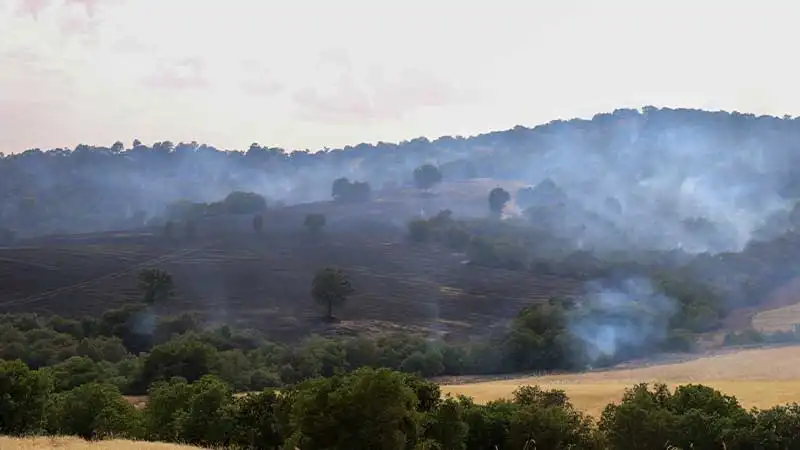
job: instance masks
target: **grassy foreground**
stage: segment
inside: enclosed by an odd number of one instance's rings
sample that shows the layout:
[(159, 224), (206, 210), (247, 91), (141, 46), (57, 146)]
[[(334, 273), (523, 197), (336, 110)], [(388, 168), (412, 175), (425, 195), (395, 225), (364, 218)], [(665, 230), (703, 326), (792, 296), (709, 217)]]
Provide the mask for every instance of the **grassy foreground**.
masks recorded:
[(597, 417), (608, 403), (619, 401), (625, 389), (642, 382), (659, 382), (667, 384), (672, 388), (684, 384), (704, 384), (736, 397), (744, 407), (768, 408), (776, 405), (800, 401), (800, 346), (730, 351), (679, 363), (579, 374), (553, 375), (481, 382), (465, 384), (442, 385), (442, 393), (461, 394), (473, 397), (474, 401), (483, 403), (501, 398), (510, 398), (513, 391), (521, 385), (539, 385), (545, 389), (563, 389), (577, 408)]
[(16, 438), (6, 437), (0, 436), (0, 450), (43, 450), (47, 449), (72, 450), (192, 450), (197, 450), (198, 447), (187, 446), (175, 444), (144, 442), (120, 440), (109, 440), (93, 442), (89, 442), (79, 438), (73, 437), (50, 437)]

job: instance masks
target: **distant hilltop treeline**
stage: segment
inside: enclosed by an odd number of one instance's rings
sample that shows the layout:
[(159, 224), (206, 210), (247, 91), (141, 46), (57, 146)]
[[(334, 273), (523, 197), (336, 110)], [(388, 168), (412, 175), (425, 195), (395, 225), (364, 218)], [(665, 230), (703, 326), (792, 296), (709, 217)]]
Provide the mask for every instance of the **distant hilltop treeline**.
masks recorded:
[[(81, 144), (73, 149), (29, 150), (0, 158), (0, 227), (37, 233), (93, 231), (117, 228), (136, 213), (160, 214), (167, 204), (180, 200), (199, 202), (215, 201), (235, 191), (255, 192), (271, 200), (292, 203), (330, 199), (332, 181), (343, 177), (368, 184), (374, 189), (412, 183), (414, 169), (428, 163), (437, 166), (444, 181), (484, 178), (519, 180), (534, 186), (550, 178), (571, 197), (596, 194), (599, 201), (626, 206), (654, 197), (647, 189), (658, 189), (674, 198), (678, 192), (731, 190), (731, 180), (737, 183), (735, 195), (723, 192), (725, 200), (753, 208), (774, 205), (773, 194), (794, 199), (800, 188), (794, 169), (800, 162), (800, 120), (738, 113), (645, 107), (641, 110), (621, 109), (587, 119), (558, 120), (531, 128), (521, 127), (469, 137), (445, 136), (432, 140), (422, 137), (397, 143), (362, 144), (317, 152), (287, 150), (253, 143), (247, 150), (224, 151), (206, 144), (164, 141), (146, 145), (135, 139), (129, 146), (119, 141), (107, 147)], [(653, 180), (644, 191), (640, 187)], [(760, 218), (764, 210), (753, 213)]]

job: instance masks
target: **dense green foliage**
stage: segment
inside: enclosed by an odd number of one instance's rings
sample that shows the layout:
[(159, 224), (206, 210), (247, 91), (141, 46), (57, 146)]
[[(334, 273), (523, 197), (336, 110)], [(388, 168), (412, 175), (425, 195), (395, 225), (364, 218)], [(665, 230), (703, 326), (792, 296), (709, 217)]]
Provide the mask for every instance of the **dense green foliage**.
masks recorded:
[(385, 369), (360, 369), (352, 373), (313, 379), (277, 390), (269, 389), (237, 396), (231, 386), (211, 374), (191, 382), (179, 377), (151, 384), (146, 405), (138, 410), (112, 385), (90, 381), (60, 393), (55, 391), (50, 371), (30, 369), (20, 361), (0, 362), (0, 433), (9, 435), (62, 434), (99, 439), (107, 437), (153, 440), (242, 449), (299, 449), (386, 450), (446, 449), (470, 450), (569, 449), (649, 450), (671, 446), (682, 449), (779, 450), (800, 446), (797, 425), (800, 421), (800, 405), (777, 406), (767, 410), (746, 410), (733, 398), (701, 385), (684, 385), (671, 392), (663, 385), (637, 385), (627, 390), (620, 403), (608, 405), (599, 418), (592, 418), (576, 410), (562, 390), (545, 391), (537, 386), (520, 386), (511, 398), (480, 405), (465, 397), (442, 396), (437, 385), (417, 377)]
[[(0, 359), (11, 360), (20, 359), (33, 368), (43, 368), (54, 375), (54, 391), (63, 392), (88, 382), (100, 382), (113, 385), (126, 394), (141, 395), (151, 383), (179, 376), (193, 382), (207, 375), (215, 375), (239, 391), (285, 386), (315, 377), (346, 373), (362, 367), (382, 367), (427, 376), (504, 373), (522, 371), (553, 371), (581, 369), (590, 363), (596, 367), (652, 350), (685, 350), (689, 342), (667, 339), (622, 353), (603, 361), (587, 361), (584, 342), (576, 338), (568, 327), (577, 310), (572, 302), (552, 298), (551, 303), (533, 304), (523, 309), (507, 329), (467, 343), (447, 342), (405, 333), (388, 334), (375, 338), (360, 336), (327, 337), (313, 336), (299, 342), (283, 344), (268, 341), (253, 330), (234, 330), (227, 326), (210, 328), (190, 314), (171, 317), (156, 317), (145, 303), (109, 311), (98, 318), (88, 317), (79, 321), (55, 316), (46, 317), (29, 314), (0, 316)], [(334, 271), (322, 271), (319, 279), (320, 301), (328, 305), (328, 293), (341, 294), (348, 284)], [(340, 297), (332, 298), (335, 305)]]
[(159, 301), (163, 301), (169, 298), (173, 293), (173, 287), (174, 283), (171, 274), (162, 270), (154, 268), (141, 270), (138, 276), (139, 287), (143, 294), (143, 299), (145, 303), (152, 304)]

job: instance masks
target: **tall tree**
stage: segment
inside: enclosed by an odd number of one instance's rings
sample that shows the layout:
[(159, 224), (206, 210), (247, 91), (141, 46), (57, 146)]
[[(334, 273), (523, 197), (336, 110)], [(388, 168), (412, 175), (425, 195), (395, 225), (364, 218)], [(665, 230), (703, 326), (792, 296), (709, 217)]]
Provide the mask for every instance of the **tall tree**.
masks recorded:
[(507, 191), (500, 187), (497, 187), (490, 191), (488, 200), (489, 202), (490, 210), (495, 214), (499, 215), (511, 197)]
[(168, 272), (154, 268), (142, 270), (139, 274), (139, 287), (143, 293), (143, 299), (145, 303), (152, 304), (156, 302), (165, 300), (173, 295), (173, 290), (174, 284), (172, 276)]
[(326, 319), (333, 320), (333, 307), (341, 305), (346, 301), (348, 296), (355, 292), (347, 276), (342, 270), (332, 267), (327, 267), (317, 272), (313, 280), (312, 285), (311, 294), (315, 301), (327, 308), (327, 312)]
[(417, 188), (426, 192), (437, 184), (442, 181), (442, 173), (436, 166), (429, 164), (425, 164), (415, 169), (413, 173), (415, 184)]

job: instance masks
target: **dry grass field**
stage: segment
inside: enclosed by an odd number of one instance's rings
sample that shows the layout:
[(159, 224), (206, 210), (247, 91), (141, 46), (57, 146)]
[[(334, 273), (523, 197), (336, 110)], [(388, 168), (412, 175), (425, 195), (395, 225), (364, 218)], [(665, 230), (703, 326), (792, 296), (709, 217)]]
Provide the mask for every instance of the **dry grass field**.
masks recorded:
[(800, 323), (800, 303), (792, 305), (758, 312), (752, 319), (753, 328), (763, 332), (792, 331), (795, 325)]
[(481, 403), (502, 398), (509, 398), (516, 388), (523, 385), (539, 385), (545, 389), (563, 389), (577, 407), (597, 418), (607, 403), (618, 401), (626, 388), (641, 382), (660, 382), (672, 386), (693, 383), (711, 386), (727, 394), (736, 396), (744, 406), (764, 408), (786, 403), (800, 402), (800, 346), (717, 352), (713, 354), (684, 362), (577, 374), (539, 376), (461, 384), (441, 385), (444, 393), (469, 395)]
[(70, 437), (47, 437), (25, 438), (13, 438), (0, 436), (0, 450), (49, 450), (53, 449), (62, 450), (197, 450), (199, 447), (186, 446), (174, 444), (126, 441), (124, 440), (110, 440), (94, 442), (89, 442), (78, 438)]

